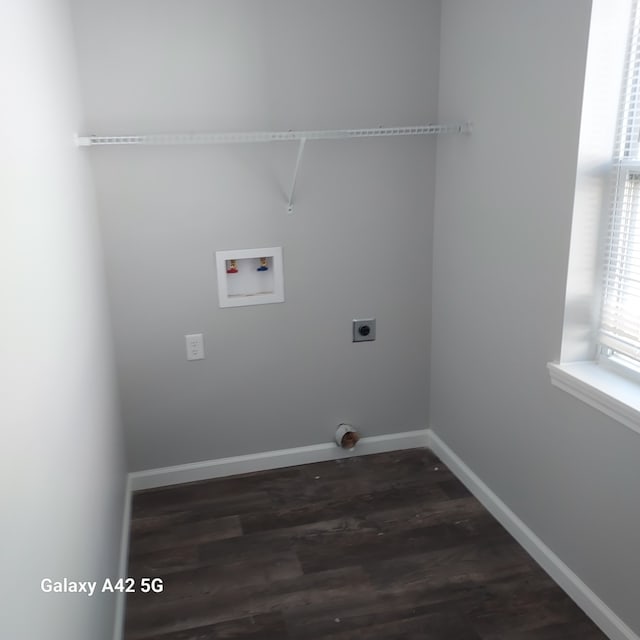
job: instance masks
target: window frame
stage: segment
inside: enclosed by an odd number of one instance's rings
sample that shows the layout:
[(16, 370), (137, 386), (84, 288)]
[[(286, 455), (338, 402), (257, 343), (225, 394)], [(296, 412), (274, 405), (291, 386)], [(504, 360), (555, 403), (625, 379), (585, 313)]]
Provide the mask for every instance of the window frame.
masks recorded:
[[(640, 434), (640, 374), (604, 352), (599, 341), (602, 296), (604, 245), (611, 208), (613, 182), (617, 177), (615, 171), (624, 161), (619, 152), (624, 147), (620, 138), (621, 106), (620, 98), (628, 89), (623, 73), (628, 65), (628, 34), (633, 5), (639, 0), (593, 0), (577, 158), (576, 183), (572, 222), (563, 326), (559, 357), (547, 365), (552, 384)], [(610, 69), (619, 69), (619, 74), (612, 74)], [(635, 161), (637, 170), (640, 162)]]

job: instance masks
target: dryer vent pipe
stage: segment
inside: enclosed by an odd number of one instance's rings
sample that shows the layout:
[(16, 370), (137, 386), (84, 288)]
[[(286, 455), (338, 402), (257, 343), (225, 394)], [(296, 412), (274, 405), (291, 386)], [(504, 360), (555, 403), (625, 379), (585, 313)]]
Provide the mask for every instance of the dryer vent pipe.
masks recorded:
[(336, 431), (335, 438), (337, 445), (344, 449), (353, 449), (356, 445), (360, 438), (358, 433), (351, 425), (343, 423), (338, 426)]

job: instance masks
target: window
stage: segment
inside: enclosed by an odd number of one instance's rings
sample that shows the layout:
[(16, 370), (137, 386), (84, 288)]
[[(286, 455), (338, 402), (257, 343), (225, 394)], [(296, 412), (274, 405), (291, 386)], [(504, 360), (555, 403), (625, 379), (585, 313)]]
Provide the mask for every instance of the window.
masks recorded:
[(604, 241), (605, 249), (601, 314), (598, 340), (601, 347), (600, 357), (640, 373), (640, 36), (638, 4), (637, 0), (633, 4), (628, 46), (613, 162), (613, 199)]
[(640, 15), (639, 0), (593, 0), (581, 118), (577, 173), (560, 359), (548, 364), (552, 384), (640, 434)]

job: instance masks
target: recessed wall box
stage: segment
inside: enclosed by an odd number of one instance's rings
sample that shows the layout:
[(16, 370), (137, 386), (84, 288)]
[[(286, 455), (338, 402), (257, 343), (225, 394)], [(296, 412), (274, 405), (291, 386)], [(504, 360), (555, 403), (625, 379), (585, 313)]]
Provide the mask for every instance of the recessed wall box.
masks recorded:
[(270, 248), (242, 249), (216, 252), (216, 263), (218, 286), (219, 307), (225, 307), (244, 306), (284, 302), (283, 266), (282, 247), (272, 247)]

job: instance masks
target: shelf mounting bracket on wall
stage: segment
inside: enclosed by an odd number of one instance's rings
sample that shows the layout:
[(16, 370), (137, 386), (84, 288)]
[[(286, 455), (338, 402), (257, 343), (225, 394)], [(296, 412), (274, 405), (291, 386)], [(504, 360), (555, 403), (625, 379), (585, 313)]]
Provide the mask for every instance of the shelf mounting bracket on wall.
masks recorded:
[(287, 211), (290, 215), (293, 211), (293, 201), (298, 173), (301, 163), (304, 151), (304, 147), (306, 142), (306, 138), (302, 137), (299, 142), (298, 152), (295, 166), (293, 178), (289, 194), (288, 205)]
[(353, 129), (295, 131), (211, 133), (162, 134), (125, 135), (115, 136), (76, 136), (76, 144), (80, 146), (123, 145), (180, 145), (203, 144), (228, 144), (291, 141), (299, 141), (298, 151), (293, 179), (288, 200), (288, 212), (292, 214), (296, 183), (306, 141), (313, 139), (340, 139), (370, 137), (405, 136), (440, 134), (471, 134), (471, 122), (453, 124), (392, 127)]

